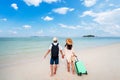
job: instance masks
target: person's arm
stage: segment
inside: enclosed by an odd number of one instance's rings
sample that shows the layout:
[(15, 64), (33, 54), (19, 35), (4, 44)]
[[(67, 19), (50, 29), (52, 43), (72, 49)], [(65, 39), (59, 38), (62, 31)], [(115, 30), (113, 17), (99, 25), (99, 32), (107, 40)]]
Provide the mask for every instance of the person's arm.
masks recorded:
[(50, 45), (48, 50), (44, 56), (45, 59), (46, 57), (50, 52), (52, 47), (52, 46), (53, 45)]
[(72, 49), (73, 56), (77, 57), (75, 53), (74, 49)]
[(61, 49), (60, 52), (62, 56), (63, 59), (64, 57), (64, 55)]
[(62, 47), (59, 45), (60, 52), (62, 56), (63, 59), (64, 57), (64, 53), (63, 55)]
[(44, 56), (45, 59), (46, 57), (50, 52), (50, 49), (48, 49), (48, 50)]
[(75, 53), (73, 51), (73, 56), (77, 57)]

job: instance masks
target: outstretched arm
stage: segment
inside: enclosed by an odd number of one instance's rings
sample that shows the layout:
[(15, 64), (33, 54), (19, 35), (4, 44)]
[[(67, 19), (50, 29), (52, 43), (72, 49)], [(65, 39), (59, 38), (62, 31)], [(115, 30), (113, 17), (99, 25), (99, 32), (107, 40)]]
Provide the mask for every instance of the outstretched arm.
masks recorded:
[(48, 50), (44, 56), (45, 59), (46, 57), (50, 52), (50, 50)]

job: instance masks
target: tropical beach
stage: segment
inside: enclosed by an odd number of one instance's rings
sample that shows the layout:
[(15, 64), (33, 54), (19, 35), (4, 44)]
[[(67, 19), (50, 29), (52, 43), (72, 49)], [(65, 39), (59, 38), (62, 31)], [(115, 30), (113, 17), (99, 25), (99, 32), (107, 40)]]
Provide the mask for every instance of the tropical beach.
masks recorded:
[[(76, 49), (76, 54), (78, 57), (78, 59), (83, 61), (86, 68), (88, 72), (88, 75), (86, 75), (78, 76), (77, 74), (73, 75), (72, 73), (68, 73), (67, 71), (66, 64), (66, 60), (61, 58), (61, 54), (60, 57), (60, 63), (58, 67), (58, 70), (56, 75), (52, 77), (50, 77), (50, 68), (49, 64), (50, 54), (45, 60), (43, 57), (47, 49), (48, 45), (46, 45), (44, 50), (39, 52), (39, 54), (33, 51), (30, 52), (33, 52), (29, 54), (25, 54), (26, 51), (24, 51), (24, 54), (9, 54), (0, 56), (0, 80), (79, 80), (77, 79), (86, 80), (91, 80), (89, 79), (96, 80), (101, 80), (106, 79), (113, 80), (119, 80), (120, 78), (120, 73), (119, 75), (120, 70), (120, 66), (119, 62), (120, 58), (120, 43), (118, 39), (117, 38), (117, 42), (111, 43), (105, 45), (93, 46), (80, 49)], [(60, 42), (64, 40), (60, 39), (59, 43)], [(77, 40), (73, 42), (76, 43), (78, 39), (75, 39)], [(34, 48), (34, 46), (36, 43), (33, 45), (34, 41), (32, 44)], [(31, 50), (33, 48), (31, 48), (27, 50)], [(93, 41), (95, 41), (94, 39), (93, 37)], [(80, 45), (78, 46), (82, 46), (84, 45)], [(81, 47), (77, 47), (75, 48), (79, 48)], [(39, 48), (40, 50), (43, 48)], [(31, 39), (32, 41), (34, 40), (32, 39)], [(89, 42), (88, 46), (90, 44)], [(27, 44), (26, 47), (28, 47)], [(19, 41), (18, 38), (17, 40)], [(110, 41), (109, 38), (108, 40)], [(14, 41), (16, 42), (15, 39)], [(20, 50), (20, 45), (19, 48)], [(86, 42), (88, 42), (87, 40)], [(115, 42), (115, 39), (114, 40)], [(82, 40), (81, 41), (82, 43)], [(30, 45), (29, 46), (30, 48)], [(9, 51), (9, 48), (8, 49)]]
[[(120, 80), (120, 23), (120, 0), (114, 1), (116, 0), (0, 0), (0, 80)], [(77, 56), (79, 61), (83, 62), (82, 69), (81, 66), (82, 63), (77, 63), (73, 64), (74, 60), (73, 56)], [(88, 73), (87, 75), (83, 74), (82, 76), (77, 75), (79, 69), (81, 69)], [(74, 71), (74, 67), (78, 67), (75, 69)], [(63, 49), (63, 54), (61, 53)], [(55, 65), (53, 68), (53, 63)], [(56, 67), (58, 63), (58, 68)], [(72, 70), (69, 68), (72, 67)], [(57, 73), (56, 71), (57, 68)]]

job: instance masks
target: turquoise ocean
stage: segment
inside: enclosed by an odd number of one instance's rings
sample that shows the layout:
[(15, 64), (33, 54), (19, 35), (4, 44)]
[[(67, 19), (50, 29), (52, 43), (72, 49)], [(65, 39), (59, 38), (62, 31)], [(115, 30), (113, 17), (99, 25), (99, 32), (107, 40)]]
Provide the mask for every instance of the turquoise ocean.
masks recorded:
[[(27, 54), (25, 55), (33, 54), (44, 54), (48, 48), (49, 46), (52, 42), (52, 37), (32, 37), (20, 38), (16, 37), (18, 38), (0, 38), (0, 56), (15, 55)], [(95, 37), (93, 38), (72, 38), (73, 40), (74, 45), (73, 45), (76, 50), (81, 50), (90, 48), (95, 47), (107, 45), (116, 43), (120, 43), (120, 37)], [(57, 38), (60, 40), (58, 40), (61, 46), (64, 47), (66, 38)]]
[[(52, 37), (24, 37), (26, 38), (22, 37), (16, 37), (12, 38), (8, 37), (10, 38), (0, 38), (0, 68), (3, 67), (19, 63), (22, 63), (26, 61), (26, 59), (29, 59), (30, 60), (36, 57), (36, 58), (39, 57), (37, 58), (42, 58), (48, 49), (48, 48), (52, 42)], [(80, 50), (84, 50), (97, 47), (102, 46), (114, 44), (120, 43), (120, 37), (94, 37), (92, 38), (72, 38), (73, 40), (73, 46), (76, 52), (79, 52)], [(66, 38), (58, 38), (58, 41), (60, 45), (61, 45), (63, 49), (64, 47)], [(19, 62), (16, 62), (17, 61)]]

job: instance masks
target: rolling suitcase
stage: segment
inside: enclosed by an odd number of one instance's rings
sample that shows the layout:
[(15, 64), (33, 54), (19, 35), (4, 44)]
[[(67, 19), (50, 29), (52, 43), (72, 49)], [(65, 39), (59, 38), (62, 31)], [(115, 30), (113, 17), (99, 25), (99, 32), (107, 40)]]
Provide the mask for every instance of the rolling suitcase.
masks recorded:
[(88, 74), (83, 62), (78, 60), (77, 56), (76, 58), (75, 64), (76, 72), (76, 73), (81, 76), (82, 74), (86, 74), (87, 75)]

